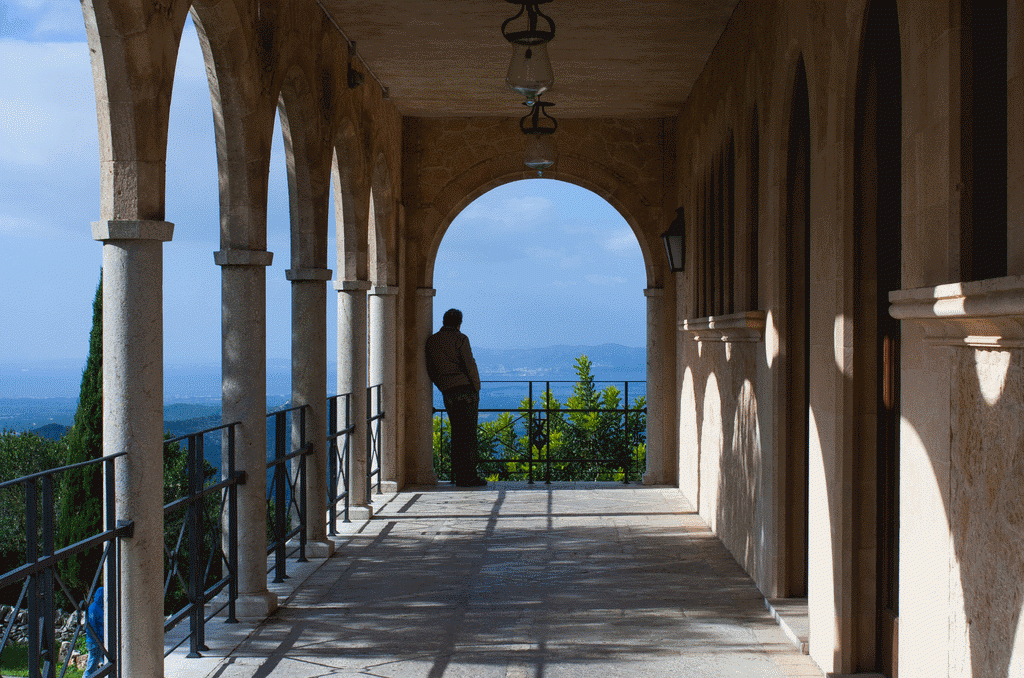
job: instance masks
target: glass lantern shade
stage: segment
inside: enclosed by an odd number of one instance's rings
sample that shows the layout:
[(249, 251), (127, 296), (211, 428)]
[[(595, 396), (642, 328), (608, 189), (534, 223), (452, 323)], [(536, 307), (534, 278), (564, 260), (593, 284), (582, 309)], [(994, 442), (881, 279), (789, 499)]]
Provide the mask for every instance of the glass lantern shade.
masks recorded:
[(506, 82), (509, 88), (524, 97), (525, 102), (530, 106), (539, 95), (550, 89), (554, 82), (554, 78), (550, 60), (548, 56), (546, 44), (530, 45), (514, 44), (512, 57), (507, 71)]
[(675, 272), (683, 272), (685, 265), (685, 207), (679, 207), (676, 211), (676, 216), (668, 228), (661, 236), (664, 242), (670, 271)]
[(557, 148), (553, 133), (545, 131), (544, 132), (525, 134), (525, 144), (524, 165), (538, 171), (538, 177), (545, 170), (553, 166), (557, 159)]

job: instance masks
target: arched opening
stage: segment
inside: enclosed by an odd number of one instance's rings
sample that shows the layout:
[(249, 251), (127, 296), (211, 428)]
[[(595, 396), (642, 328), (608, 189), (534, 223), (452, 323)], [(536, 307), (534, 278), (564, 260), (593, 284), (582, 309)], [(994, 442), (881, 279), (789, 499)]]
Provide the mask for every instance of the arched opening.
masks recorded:
[(266, 249), (274, 254), (271, 265), (266, 267), (266, 361), (267, 407), (275, 410), (289, 401), (291, 397), (292, 287), (285, 274), (290, 265), (291, 239), (291, 221), (288, 179), (287, 156), (281, 124), (280, 108), (274, 118), (274, 130), (271, 143), (266, 198)]
[[(478, 197), (455, 217), (441, 242), (433, 266), (433, 328), (441, 327), (441, 317), (449, 307), (464, 311), (463, 332), (469, 336), (483, 383), (480, 409), (516, 408), (527, 395), (528, 384), (508, 382), (533, 382), (535, 403), (550, 381), (553, 397), (563, 404), (573, 392), (577, 358), (585, 354), (592, 363), (591, 373), (598, 391), (613, 385), (630, 404), (646, 393), (647, 366), (647, 301), (643, 296), (648, 281), (641, 248), (629, 224), (607, 200), (589, 190), (568, 182), (546, 179), (529, 179), (503, 184)], [(632, 467), (629, 476), (637, 481), (645, 469)], [(440, 395), (434, 392), (434, 405), (441, 408)]]
[(899, 517), (900, 321), (888, 314), (890, 292), (901, 288), (901, 157), (902, 139), (901, 60), (896, 2), (875, 0), (869, 7), (859, 68), (855, 113), (854, 162), (854, 193), (855, 339), (853, 388), (857, 400), (854, 447), (862, 491), (857, 528), (864, 550), (876, 549), (875, 563), (864, 563), (854, 588), (855, 605), (864, 606), (860, 613), (860, 670), (877, 670), (890, 677), (896, 675), (899, 558)]
[(783, 583), (784, 597), (801, 597), (807, 594), (809, 424), (810, 358), (810, 127), (808, 89), (804, 63), (802, 58), (797, 67), (788, 136), (784, 231), (785, 263), (784, 303), (787, 310), (784, 328), (786, 364), (785, 371), (787, 419), (785, 429), (784, 465), (785, 485), (780, 500), (785, 502), (785, 520), (786, 536), (784, 546), (786, 565)]
[(637, 241), (626, 221), (607, 201), (587, 189), (566, 182), (547, 179), (531, 179), (504, 184), (484, 194), (460, 212), (446, 232), (434, 263), (435, 327), (446, 309), (457, 306), (465, 313), (466, 327), (476, 326), (480, 339), (473, 343), (497, 349), (543, 346), (549, 340), (570, 345), (613, 343), (629, 346), (645, 346), (646, 338), (642, 289), (646, 286), (644, 262)]
[[(174, 86), (169, 112), (166, 169), (166, 219), (175, 224), (174, 237), (164, 248), (164, 389), (166, 403), (184, 402), (201, 403), (210, 409), (191, 408), (180, 419), (215, 415), (219, 409), (221, 386), (221, 341), (220, 270), (210, 254), (197, 257), (197, 252), (211, 253), (219, 249), (219, 183), (214, 126), (205, 61), (191, 13), (186, 19), (178, 49)], [(173, 422), (174, 415), (169, 413), (166, 427), (178, 434)]]

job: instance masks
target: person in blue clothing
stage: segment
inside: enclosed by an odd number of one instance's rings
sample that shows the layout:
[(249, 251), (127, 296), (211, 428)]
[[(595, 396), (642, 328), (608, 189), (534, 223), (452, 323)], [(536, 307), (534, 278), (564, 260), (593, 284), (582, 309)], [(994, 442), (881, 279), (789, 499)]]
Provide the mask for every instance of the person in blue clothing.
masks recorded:
[(84, 672), (84, 678), (90, 678), (98, 669), (103, 662), (103, 654), (102, 643), (104, 624), (104, 606), (103, 599), (104, 591), (103, 587), (98, 587), (87, 609), (86, 644), (88, 651), (88, 662)]

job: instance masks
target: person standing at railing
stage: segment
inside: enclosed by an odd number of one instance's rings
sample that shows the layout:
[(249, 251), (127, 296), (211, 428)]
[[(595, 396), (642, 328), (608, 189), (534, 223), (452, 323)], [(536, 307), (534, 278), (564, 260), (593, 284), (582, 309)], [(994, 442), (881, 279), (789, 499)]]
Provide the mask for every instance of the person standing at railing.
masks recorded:
[(98, 669), (103, 661), (102, 641), (104, 625), (104, 610), (103, 605), (104, 587), (98, 587), (87, 609), (86, 642), (88, 653), (88, 661), (82, 678), (90, 678)]
[(441, 391), (451, 426), (451, 464), (453, 480), (458, 487), (479, 487), (488, 484), (478, 474), (477, 432), (480, 384), (478, 369), (472, 353), (468, 337), (460, 331), (463, 317), (462, 311), (450, 309), (443, 314), (443, 327), (426, 341), (426, 363), (430, 380)]

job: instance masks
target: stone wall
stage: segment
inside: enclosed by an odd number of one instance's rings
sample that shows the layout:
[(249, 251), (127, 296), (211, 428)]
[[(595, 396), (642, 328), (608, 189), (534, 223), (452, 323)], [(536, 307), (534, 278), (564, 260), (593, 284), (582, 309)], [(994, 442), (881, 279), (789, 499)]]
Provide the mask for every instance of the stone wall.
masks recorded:
[[(679, 485), (768, 596), (800, 593), (799, 568), (805, 568), (812, 656), (826, 672), (844, 674), (884, 670), (876, 604), (880, 548), (877, 497), (882, 496), (873, 433), (874, 375), (864, 382), (873, 333), (869, 279), (862, 279), (863, 220), (858, 195), (859, 86), (870, 2), (823, 3), (750, 0), (741, 2), (678, 118), (676, 195), (687, 210), (689, 262), (675, 282), (680, 333), (677, 372)], [(899, 53), (901, 76), (901, 292), (895, 293), (893, 314), (902, 322), (900, 381), (899, 583), (898, 660), (902, 676), (1010, 676), (1024, 669), (1024, 631), (1020, 631), (1022, 551), (1016, 536), (1020, 509), (1014, 496), (1024, 438), (1016, 432), (1024, 399), (1017, 385), (1024, 295), (1016, 277), (959, 284), (966, 268), (964, 196), (965, 144), (965, 23), (970, 4), (898, 0), (898, 30), (877, 38)], [(738, 269), (731, 281), (737, 290), (756, 280), (756, 305), (766, 318), (763, 342), (749, 354), (691, 342), (684, 328), (716, 321), (700, 317), (715, 271), (702, 256), (714, 234), (708, 223), (706, 177), (715, 173), (730, 139), (736, 149), (735, 232), (757, 236), (756, 276)], [(802, 198), (792, 183), (793, 124), (801, 75), (806, 73), (808, 117), (809, 331), (806, 365), (795, 361), (802, 304), (793, 302), (795, 210)], [(1009, 104), (1007, 271), (1021, 274), (1021, 185), (1022, 94), (1011, 85), (1021, 77), (1024, 4), (1011, 0), (1008, 4)], [(794, 559), (792, 505), (801, 501), (787, 484), (800, 481), (791, 469), (807, 454), (807, 557)], [(758, 421), (756, 444), (737, 442), (739, 415)], [(791, 427), (805, 418), (810, 435), (806, 449), (796, 449)], [(808, 378), (808, 410), (791, 396), (793, 380)], [(734, 266), (746, 255), (735, 250)]]
[(959, 666), (955, 676), (1013, 676), (1024, 672), (1024, 630), (1018, 629), (1024, 596), (1024, 349), (1001, 350), (976, 348), (957, 348), (954, 356), (951, 413), (952, 456), (950, 474), (949, 515), (955, 559), (951, 571), (952, 612), (950, 646), (952, 658)]

